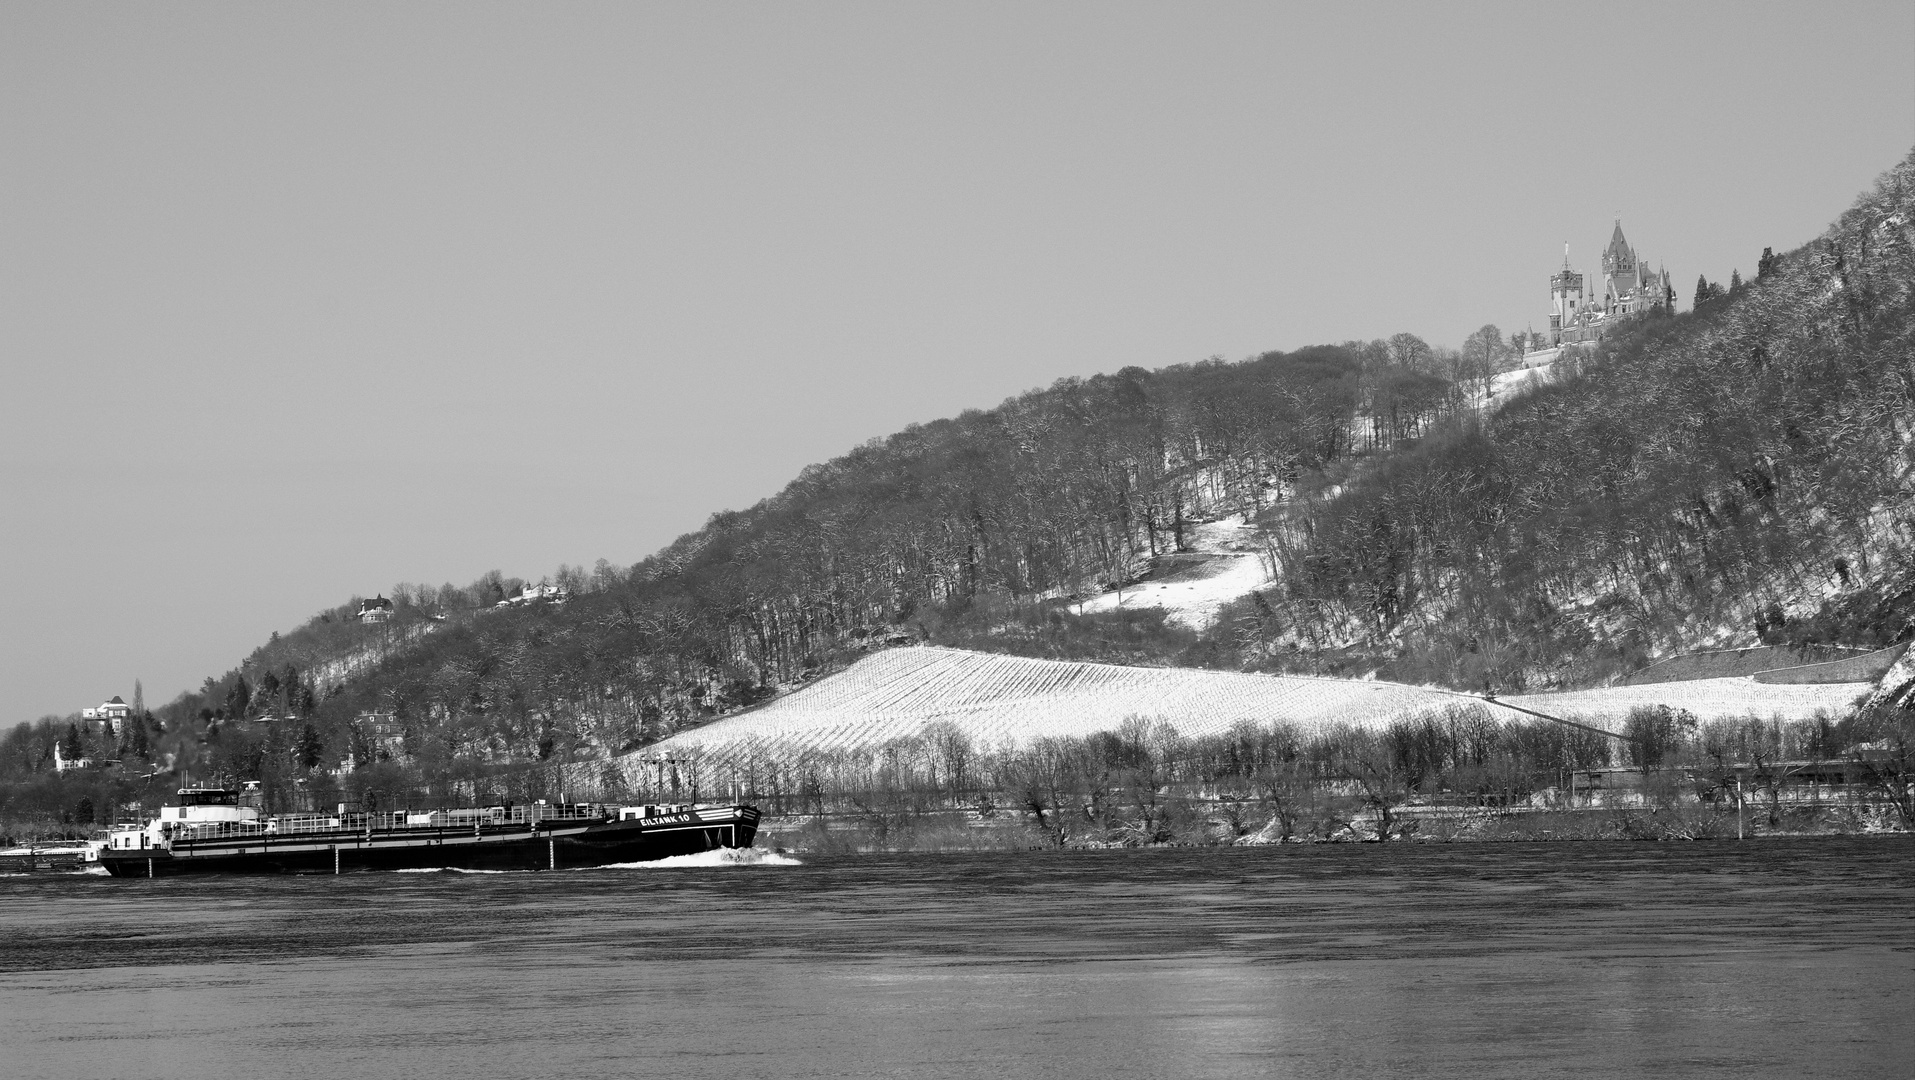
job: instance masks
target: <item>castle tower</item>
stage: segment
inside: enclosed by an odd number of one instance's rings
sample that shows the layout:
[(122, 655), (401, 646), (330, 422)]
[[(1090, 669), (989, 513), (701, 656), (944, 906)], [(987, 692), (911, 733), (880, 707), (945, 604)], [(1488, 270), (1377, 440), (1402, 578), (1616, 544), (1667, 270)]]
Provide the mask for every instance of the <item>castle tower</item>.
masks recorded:
[(1583, 275), (1574, 271), (1569, 265), (1568, 246), (1566, 242), (1563, 268), (1551, 277), (1552, 311), (1550, 318), (1550, 345), (1563, 344), (1565, 331), (1571, 330), (1581, 318), (1585, 305)]
[(1617, 218), (1611, 240), (1601, 259), (1605, 282), (1604, 306), (1607, 311), (1617, 314), (1626, 314), (1633, 310), (1640, 279), (1638, 258), (1626, 241)]

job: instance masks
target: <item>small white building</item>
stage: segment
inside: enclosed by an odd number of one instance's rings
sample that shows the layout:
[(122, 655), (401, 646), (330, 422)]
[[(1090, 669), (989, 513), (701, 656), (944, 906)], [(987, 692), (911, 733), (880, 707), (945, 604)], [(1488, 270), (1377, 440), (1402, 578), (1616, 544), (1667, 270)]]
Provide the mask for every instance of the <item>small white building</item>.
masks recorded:
[(570, 597), (570, 592), (561, 586), (542, 581), (537, 584), (528, 584), (523, 586), (518, 593), (501, 601), (502, 605), (528, 605), (541, 602), (557, 604), (565, 603)]
[(56, 773), (63, 773), (69, 770), (91, 768), (94, 763), (92, 758), (83, 757), (70, 759), (65, 757), (63, 749), (57, 740), (54, 747), (54, 761)]

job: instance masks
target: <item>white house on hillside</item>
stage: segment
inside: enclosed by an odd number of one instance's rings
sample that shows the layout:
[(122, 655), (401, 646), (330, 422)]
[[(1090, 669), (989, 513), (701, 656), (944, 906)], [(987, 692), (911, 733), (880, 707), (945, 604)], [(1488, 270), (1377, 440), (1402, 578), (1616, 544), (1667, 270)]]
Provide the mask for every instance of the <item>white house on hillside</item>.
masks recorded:
[(543, 601), (557, 604), (566, 602), (570, 597), (570, 592), (561, 586), (542, 581), (537, 584), (523, 585), (518, 593), (502, 601), (501, 605), (526, 605)]
[(131, 707), (120, 698), (117, 694), (97, 707), (82, 709), (81, 719), (85, 721), (104, 722), (112, 734), (118, 736), (121, 732), (124, 723), (131, 713)]
[(363, 624), (384, 623), (390, 621), (394, 613), (394, 606), (391, 600), (379, 595), (369, 599), (363, 599), (357, 617)]

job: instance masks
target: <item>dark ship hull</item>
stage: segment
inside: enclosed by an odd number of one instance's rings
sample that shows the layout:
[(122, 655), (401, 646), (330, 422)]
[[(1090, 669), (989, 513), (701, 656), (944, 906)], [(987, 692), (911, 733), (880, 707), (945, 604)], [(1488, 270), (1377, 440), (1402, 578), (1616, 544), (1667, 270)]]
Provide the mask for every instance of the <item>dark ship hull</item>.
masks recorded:
[(673, 807), (641, 816), (626, 817), (598, 808), (552, 808), (551, 816), (478, 810), (414, 815), (348, 815), (340, 818), (272, 819), (255, 828), (183, 829), (160, 846), (103, 849), (98, 860), (114, 877), (153, 877), (205, 873), (340, 873), (373, 870), (455, 869), (508, 871), (565, 869), (654, 860), (726, 848), (748, 848), (752, 844), (760, 812), (750, 806)]

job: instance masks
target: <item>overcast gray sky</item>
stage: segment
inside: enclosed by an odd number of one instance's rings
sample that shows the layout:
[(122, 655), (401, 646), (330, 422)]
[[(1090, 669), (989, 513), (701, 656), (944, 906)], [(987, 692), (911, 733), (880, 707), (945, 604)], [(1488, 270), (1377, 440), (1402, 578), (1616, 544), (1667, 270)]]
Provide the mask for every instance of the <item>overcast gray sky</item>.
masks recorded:
[(1542, 327), (1563, 241), (1586, 271), (1619, 213), (1632, 243), (1684, 287), (1812, 238), (1915, 143), (1915, 4), (1818, 4), (607, 4), (0, 4), (0, 536), (9, 585), (0, 616), (0, 724), (75, 710), (143, 682), (154, 705), (233, 665), (274, 630), (399, 581), (464, 583), (491, 568), (534, 579), (563, 563), (634, 562), (722, 509), (746, 506), (856, 443), (1071, 376), (1409, 332), (1452, 346), (1480, 324)]

